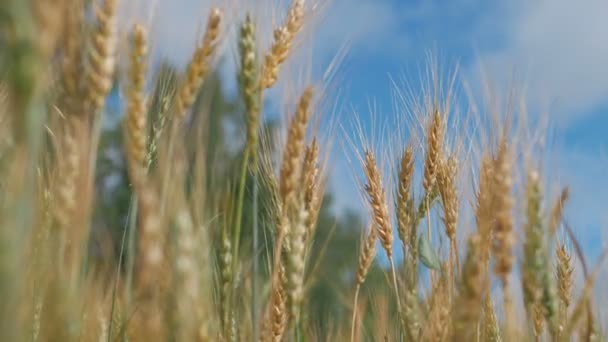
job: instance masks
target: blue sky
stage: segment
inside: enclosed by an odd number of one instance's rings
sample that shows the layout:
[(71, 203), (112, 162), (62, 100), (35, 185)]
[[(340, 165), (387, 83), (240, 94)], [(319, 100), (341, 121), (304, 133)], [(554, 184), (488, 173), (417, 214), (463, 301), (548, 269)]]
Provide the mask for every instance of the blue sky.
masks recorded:
[[(449, 67), (459, 63), (461, 76), (473, 85), (474, 93), (481, 81), (480, 70), (495, 84), (499, 92), (508, 89), (510, 80), (515, 74), (532, 114), (542, 111), (549, 113), (551, 125), (550, 152), (547, 157), (547, 176), (557, 183), (570, 185), (573, 197), (568, 208), (568, 217), (590, 254), (597, 255), (606, 237), (608, 194), (608, 106), (608, 2), (603, 0), (587, 0), (574, 3), (568, 0), (519, 0), (501, 1), (467, 0), (308, 0), (308, 4), (322, 14), (309, 28), (313, 30), (303, 40), (291, 66), (308, 64), (307, 70), (297, 70), (287, 64), (283, 76), (297, 81), (299, 75), (311, 70), (313, 80), (319, 80), (323, 69), (342, 51), (347, 51), (334, 78), (334, 88), (340, 88), (340, 101), (347, 108), (354, 108), (364, 126), (372, 126), (368, 108), (370, 101), (376, 104), (376, 120), (391, 121), (394, 115), (391, 78), (416, 89), (429, 52), (433, 53), (442, 65)], [(242, 1), (175, 0), (158, 2), (153, 21), (155, 46), (160, 53), (178, 64), (184, 64), (190, 52), (211, 4), (226, 8), (229, 18), (242, 14)], [(276, 1), (250, 0), (245, 2), (258, 9), (262, 45), (270, 39), (270, 23), (282, 15), (268, 15), (276, 12)], [(360, 208), (361, 204), (352, 201), (358, 196), (352, 178), (331, 176), (331, 188), (346, 195), (337, 198), (338, 207)], [(286, 85), (279, 84), (269, 95), (272, 111), (281, 111)], [(332, 169), (334, 174), (354, 173), (344, 158), (336, 158)], [(234, 71), (234, 41), (227, 41), (224, 48), (228, 56), (227, 76)], [(352, 111), (348, 110), (339, 117), (347, 119)]]

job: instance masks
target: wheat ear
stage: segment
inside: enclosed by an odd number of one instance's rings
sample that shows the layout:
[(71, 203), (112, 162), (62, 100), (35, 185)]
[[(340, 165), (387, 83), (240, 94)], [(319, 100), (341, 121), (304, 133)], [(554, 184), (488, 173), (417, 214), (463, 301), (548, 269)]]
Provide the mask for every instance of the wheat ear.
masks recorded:
[(262, 69), (261, 88), (271, 88), (277, 81), (280, 65), (286, 60), (292, 48), (293, 41), (295, 36), (300, 30), (303, 24), (304, 12), (304, 0), (294, 0), (291, 5), (284, 23), (274, 31), (274, 40), (270, 50), (265, 56)]
[(393, 259), (392, 240), (393, 242), (392, 229), (390, 222), (388, 204), (386, 196), (386, 191), (382, 183), (382, 178), (375, 158), (372, 151), (366, 150), (364, 160), (364, 169), (367, 181), (365, 188), (370, 206), (371, 206), (373, 219), (377, 234), (390, 262), (393, 279), (393, 283), (399, 313), (400, 317), (402, 313), (397, 281), (396, 272)]
[(459, 267), (458, 251), (456, 241), (456, 234), (458, 222), (459, 202), (458, 198), (456, 181), (457, 169), (458, 167), (456, 158), (452, 156), (446, 161), (441, 161), (438, 173), (437, 181), (443, 208), (444, 215), (443, 220), (446, 235), (447, 235), (450, 241), (450, 269), (454, 270), (454, 264)]
[(211, 59), (216, 49), (217, 43), (219, 38), (222, 19), (222, 13), (218, 8), (213, 8), (210, 12), (208, 17), (206, 31), (201, 42), (195, 50), (187, 69), (185, 79), (182, 83), (178, 91), (175, 106), (175, 115), (178, 119), (182, 119), (195, 100), (196, 95), (210, 69)]
[(112, 78), (114, 73), (116, 61), (117, 35), (116, 30), (116, 14), (117, 0), (104, 0), (100, 7), (96, 8), (96, 26), (91, 37), (87, 58), (87, 65), (85, 83), (85, 95), (87, 102), (86, 108), (92, 116), (103, 107), (106, 96), (110, 90), (112, 85)]
[(403, 152), (401, 158), (400, 166), (398, 174), (398, 183), (396, 207), (397, 209), (398, 235), (403, 244), (404, 248), (410, 246), (411, 253), (413, 249), (411, 239), (412, 221), (412, 202), (410, 194), (414, 170), (414, 161), (413, 150), (411, 146), (408, 146)]
[(557, 254), (557, 273), (558, 293), (560, 300), (560, 310), (559, 325), (558, 329), (561, 334), (565, 328), (568, 318), (568, 309), (572, 300), (573, 278), (573, 269), (571, 257), (564, 243), (558, 247), (556, 254)]
[(498, 150), (493, 169), (494, 173), (492, 192), (492, 202), (495, 218), (493, 233), (493, 242), (492, 249), (495, 260), (494, 267), (494, 272), (502, 283), (504, 310), (506, 318), (507, 339), (512, 337), (512, 304), (509, 287), (509, 276), (511, 272), (514, 258), (512, 249), (515, 242), (515, 238), (513, 230), (512, 205), (513, 207), (512, 182), (512, 176), (511, 174), (513, 165), (510, 148), (505, 137), (503, 137)]
[(305, 261), (305, 252), (306, 222), (308, 215), (304, 207), (303, 198), (304, 192), (297, 192), (301, 179), (301, 174), (305, 148), (304, 143), (307, 127), (311, 114), (313, 94), (313, 87), (307, 87), (301, 96), (297, 106), (295, 114), (289, 125), (286, 145), (283, 155), (283, 159), (280, 174), (279, 193), (280, 191), (283, 214), (282, 222), (287, 225), (286, 233), (288, 254), (286, 252), (286, 287), (289, 313), (294, 322), (298, 323), (300, 305), (303, 298), (303, 284)]
[(279, 190), (284, 210), (289, 210), (294, 204), (296, 200), (296, 190), (300, 176), (301, 165), (304, 149), (304, 141), (308, 122), (311, 115), (311, 106), (314, 92), (312, 87), (306, 88), (301, 96), (294, 116), (289, 124), (286, 147), (283, 153), (283, 159), (280, 174)]
[(65, 16), (66, 22), (64, 26), (64, 34), (62, 45), (61, 74), (64, 112), (70, 115), (83, 115), (82, 109), (77, 107), (79, 103), (82, 87), (81, 75), (83, 66), (83, 50), (82, 33), (83, 29), (82, 25), (84, 13), (81, 0), (69, 0), (69, 2), (65, 7)]
[(147, 152), (147, 137), (146, 102), (144, 90), (147, 67), (147, 60), (148, 48), (146, 30), (140, 25), (135, 25), (132, 34), (132, 46), (130, 59), (129, 82), (126, 95), (127, 101), (127, 112), (124, 120), (125, 140), (127, 159), (129, 166), (129, 174), (134, 185), (138, 186), (145, 171), (146, 158)]
[[(240, 65), (240, 71), (238, 79), (240, 90), (245, 106), (247, 129), (247, 148), (252, 149), (257, 148), (258, 132), (260, 116), (260, 109), (261, 93), (258, 80), (259, 74), (257, 63), (256, 48), (255, 26), (250, 15), (247, 15), (240, 29), (239, 49)], [(257, 151), (251, 151), (252, 154)]]

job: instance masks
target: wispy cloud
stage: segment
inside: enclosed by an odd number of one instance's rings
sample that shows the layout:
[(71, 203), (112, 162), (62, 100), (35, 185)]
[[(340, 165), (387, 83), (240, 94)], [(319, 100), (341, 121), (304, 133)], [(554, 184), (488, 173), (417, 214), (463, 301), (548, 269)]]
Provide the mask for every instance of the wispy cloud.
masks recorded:
[(481, 51), (481, 60), (497, 78), (504, 79), (515, 70), (526, 82), (528, 93), (528, 98), (548, 103), (552, 111), (561, 120), (568, 122), (581, 118), (586, 114), (591, 113), (599, 106), (608, 102), (608, 70), (605, 66), (608, 56), (608, 21), (605, 16), (608, 11), (608, 2), (601, 0), (590, 0), (574, 3), (567, 0), (539, 1), (528, 1), (518, 0), (511, 3), (504, 16), (493, 16), (496, 20), (485, 20), (480, 29), (502, 38), (503, 42)]

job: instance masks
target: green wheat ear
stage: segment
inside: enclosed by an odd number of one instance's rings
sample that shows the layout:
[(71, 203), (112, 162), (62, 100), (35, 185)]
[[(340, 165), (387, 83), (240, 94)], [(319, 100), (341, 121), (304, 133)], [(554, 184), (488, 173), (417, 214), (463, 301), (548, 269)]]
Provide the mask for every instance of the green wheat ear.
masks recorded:
[(255, 25), (250, 15), (248, 13), (240, 29), (239, 48), (240, 66), (241, 68), (238, 77), (240, 91), (245, 105), (247, 128), (247, 147), (251, 149), (256, 148), (258, 138), (257, 134), (259, 123), (261, 93), (258, 80), (259, 76), (259, 72), (257, 63)]

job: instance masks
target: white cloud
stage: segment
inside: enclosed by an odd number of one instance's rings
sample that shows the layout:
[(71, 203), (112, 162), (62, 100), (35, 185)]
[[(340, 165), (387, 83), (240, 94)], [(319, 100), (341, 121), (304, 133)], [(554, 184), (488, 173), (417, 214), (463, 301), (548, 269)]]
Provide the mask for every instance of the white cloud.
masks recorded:
[(578, 2), (566, 0), (551, 0), (529, 1), (519, 0), (513, 2), (506, 15), (501, 17), (492, 12), (494, 20), (485, 20), (481, 30), (496, 32), (506, 40), (494, 51), (482, 51), (482, 60), (490, 70), (491, 75), (503, 80), (514, 70), (523, 77), (528, 87), (528, 98), (542, 101), (550, 104), (550, 109), (566, 122), (577, 119), (587, 112), (608, 101), (608, 69), (606, 65), (608, 58), (608, 21), (606, 17), (608, 10), (608, 2), (603, 0), (589, 0)]
[(374, 55), (401, 54), (405, 52), (409, 42), (406, 36), (400, 33), (399, 27), (401, 15), (394, 3), (390, 1), (364, 0), (335, 0), (329, 2), (316, 33), (316, 48), (325, 53), (333, 53), (346, 42), (359, 54), (366, 56)]

